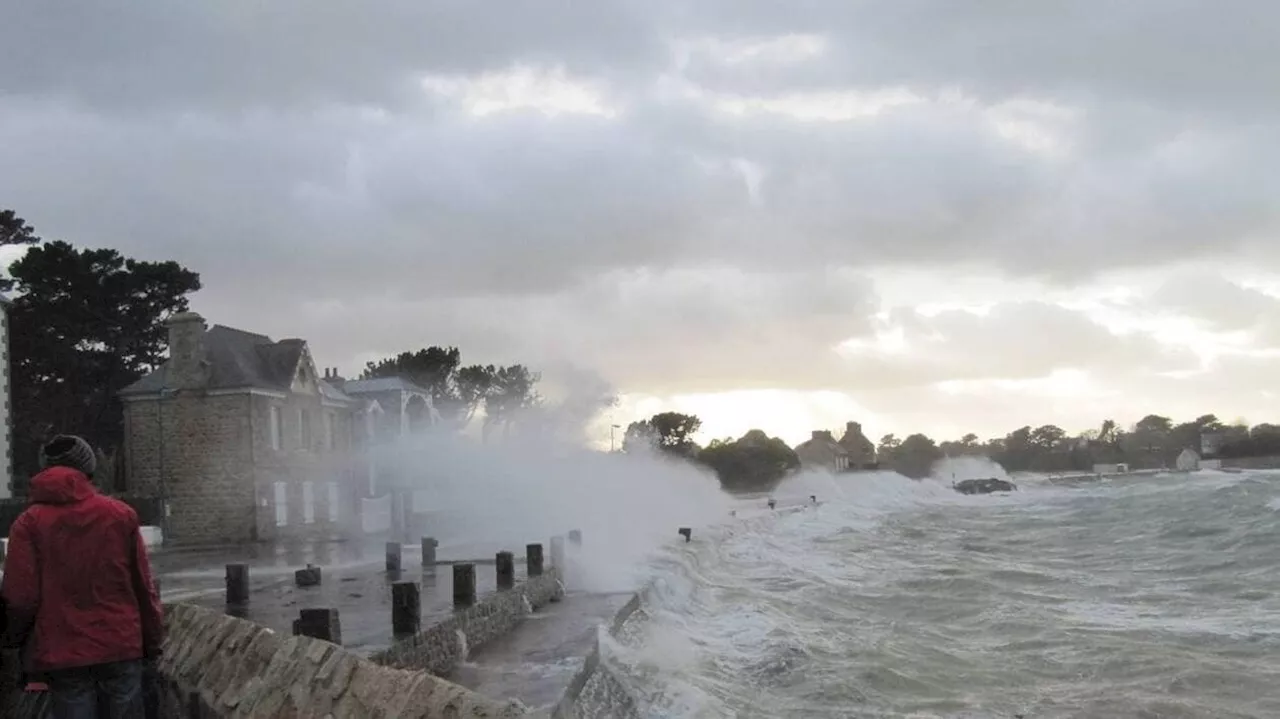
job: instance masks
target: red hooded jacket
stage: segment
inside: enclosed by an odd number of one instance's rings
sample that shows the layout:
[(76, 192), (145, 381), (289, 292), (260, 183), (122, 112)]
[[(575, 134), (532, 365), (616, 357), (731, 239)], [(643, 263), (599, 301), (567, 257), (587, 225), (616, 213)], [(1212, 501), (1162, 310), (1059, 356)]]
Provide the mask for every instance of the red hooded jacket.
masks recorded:
[(29, 492), (30, 505), (11, 526), (1, 594), (8, 605), (9, 638), (25, 638), (26, 667), (33, 673), (158, 656), (163, 638), (163, 610), (153, 582), (149, 560), (136, 512), (129, 505), (97, 493), (85, 473), (61, 466), (48, 468), (33, 478)]

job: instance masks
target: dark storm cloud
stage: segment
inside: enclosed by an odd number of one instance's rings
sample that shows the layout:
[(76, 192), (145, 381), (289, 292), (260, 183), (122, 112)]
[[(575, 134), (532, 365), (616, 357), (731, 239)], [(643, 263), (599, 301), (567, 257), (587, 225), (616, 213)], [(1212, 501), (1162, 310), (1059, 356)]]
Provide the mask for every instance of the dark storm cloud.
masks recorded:
[[(196, 304), (218, 320), (307, 336), (342, 358), (452, 337), (486, 355), (519, 358), (574, 353), (611, 379), (674, 390), (718, 386), (859, 386), (987, 375), (1033, 376), (1070, 361), (1093, 368), (1164, 366), (1143, 339), (1119, 339), (1107, 350), (1041, 350), (1059, 337), (1106, 341), (1089, 319), (1021, 305), (978, 320), (962, 316), (920, 319), (951, 340), (932, 358), (848, 366), (830, 358), (840, 339), (867, 335), (876, 305), (872, 276), (886, 267), (930, 268), (941, 276), (960, 262), (1070, 285), (1101, 271), (1231, 255), (1275, 268), (1280, 172), (1278, 65), (1273, 62), (1280, 8), (1264, 3), (1145, 0), (1099, 7), (1074, 2), (697, 2), (503, 3), (500, 13), (457, 2), (135, 2), (16, 3), (0, 25), (0, 205), (13, 207), (47, 235), (150, 257), (176, 257), (204, 274), (206, 286)], [(988, 362), (989, 344), (963, 345), (965, 336), (1026, 341)], [(386, 322), (362, 321), (353, 312), (376, 310)], [(836, 291), (813, 307), (815, 287)]]

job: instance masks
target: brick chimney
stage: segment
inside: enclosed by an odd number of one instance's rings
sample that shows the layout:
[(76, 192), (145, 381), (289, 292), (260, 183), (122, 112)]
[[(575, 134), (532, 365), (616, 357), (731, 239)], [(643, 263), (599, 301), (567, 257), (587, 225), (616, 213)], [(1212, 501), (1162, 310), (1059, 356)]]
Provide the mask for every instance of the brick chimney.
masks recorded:
[(208, 379), (208, 364), (203, 340), (206, 328), (204, 320), (199, 314), (192, 312), (183, 312), (172, 316), (167, 322), (169, 351), (170, 360), (166, 374), (165, 389), (190, 389), (204, 386)]
[(861, 434), (862, 430), (861, 423), (851, 421), (846, 423), (846, 432), (849, 434)]

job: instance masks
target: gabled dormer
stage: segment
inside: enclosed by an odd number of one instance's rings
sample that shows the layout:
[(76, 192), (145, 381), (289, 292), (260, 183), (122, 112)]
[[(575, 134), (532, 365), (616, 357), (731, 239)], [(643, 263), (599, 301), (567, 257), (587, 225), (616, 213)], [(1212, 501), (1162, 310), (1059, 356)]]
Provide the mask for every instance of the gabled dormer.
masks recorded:
[(280, 343), (295, 342), (301, 343), (297, 356), (297, 360), (292, 376), (291, 391), (298, 394), (316, 395), (320, 393), (319, 379), (316, 367), (306, 344), (300, 340), (285, 340)]

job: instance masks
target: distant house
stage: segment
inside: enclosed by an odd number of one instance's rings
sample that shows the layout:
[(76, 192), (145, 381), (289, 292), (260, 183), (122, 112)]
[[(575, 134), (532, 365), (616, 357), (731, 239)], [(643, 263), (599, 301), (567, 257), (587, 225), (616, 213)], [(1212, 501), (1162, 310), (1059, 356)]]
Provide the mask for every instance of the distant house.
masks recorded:
[(794, 450), (800, 460), (802, 469), (833, 472), (840, 472), (847, 471), (850, 467), (850, 457), (849, 452), (841, 443), (837, 442), (829, 430), (814, 430), (810, 439), (796, 446)]
[(838, 442), (846, 451), (848, 455), (848, 469), (866, 469), (876, 467), (876, 447), (863, 433), (860, 423), (851, 421), (846, 423), (846, 431)]
[[(437, 425), (441, 418), (435, 406), (430, 391), (402, 377), (382, 377), (370, 379), (348, 380), (341, 378), (336, 369), (325, 370), (325, 381), (348, 396), (363, 401), (365, 409), (361, 417), (364, 425), (357, 437), (369, 438), (370, 445), (389, 442)], [(397, 478), (393, 467), (377, 467), (376, 453), (364, 452), (367, 464), (368, 497), (381, 496), (389, 490), (409, 483), (407, 478)]]
[(12, 468), (12, 430), (9, 337), (9, 321), (8, 316), (10, 300), (0, 293), (0, 416), (3, 420), (0, 433), (0, 480), (0, 498), (7, 498), (12, 496), (13, 473)]
[(1190, 448), (1185, 448), (1177, 457), (1175, 461), (1175, 466), (1178, 471), (1195, 471), (1201, 469), (1201, 459), (1199, 454)]
[(219, 325), (207, 329), (201, 315), (181, 312), (167, 322), (170, 357), (161, 367), (122, 390), (127, 491), (167, 499), (165, 541), (202, 544), (341, 534), (355, 517), (360, 498), (370, 492), (364, 466), (353, 461), (352, 449), (371, 440), (364, 430), (372, 403), (354, 397), (318, 375), (306, 342), (300, 339), (273, 340), (266, 336)]
[(1220, 432), (1215, 432), (1211, 433), (1202, 433), (1200, 440), (1200, 456), (1207, 458), (1216, 456), (1220, 450), (1224, 440), (1224, 434)]

